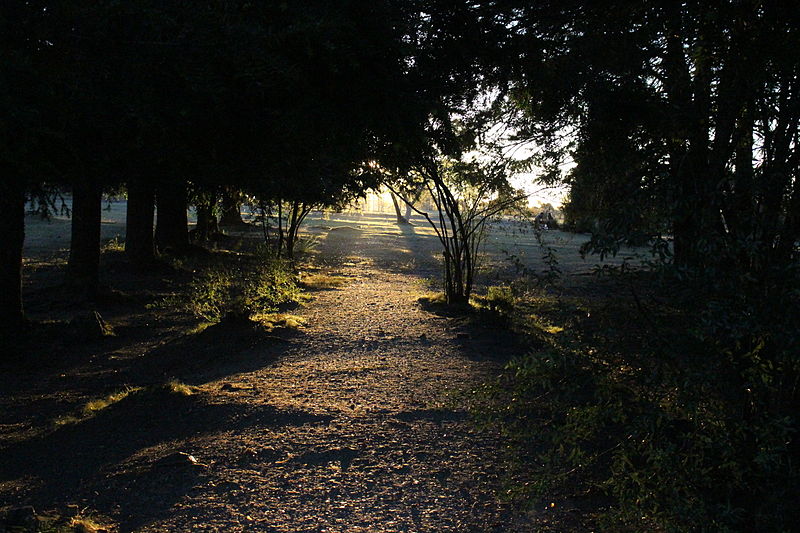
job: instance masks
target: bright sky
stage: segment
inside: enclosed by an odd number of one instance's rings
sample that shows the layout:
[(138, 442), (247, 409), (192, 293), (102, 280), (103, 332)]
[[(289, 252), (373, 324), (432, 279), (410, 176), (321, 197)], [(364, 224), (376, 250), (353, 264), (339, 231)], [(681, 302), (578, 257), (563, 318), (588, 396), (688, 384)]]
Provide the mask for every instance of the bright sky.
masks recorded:
[(551, 187), (547, 187), (541, 184), (537, 183), (537, 173), (525, 173), (513, 177), (509, 180), (514, 187), (522, 189), (530, 195), (528, 201), (529, 206), (538, 207), (546, 203), (550, 203), (554, 208), (560, 208), (566, 197), (568, 190), (565, 186)]
[[(547, 202), (556, 208), (560, 208), (565, 200), (568, 193), (568, 186), (545, 186), (537, 180), (542, 173), (541, 169), (534, 168), (529, 172), (524, 172), (511, 176), (509, 180), (512, 186), (524, 190), (529, 196), (528, 205), (534, 207), (539, 207)], [(513, 137), (513, 131), (509, 130), (505, 124), (498, 124), (487, 133), (487, 137), (504, 144), (508, 143), (504, 151), (505, 156), (517, 160), (527, 159), (536, 154), (539, 148), (534, 142), (519, 143), (510, 141)], [(571, 169), (574, 164), (570, 162), (561, 166), (561, 170), (565, 173)]]

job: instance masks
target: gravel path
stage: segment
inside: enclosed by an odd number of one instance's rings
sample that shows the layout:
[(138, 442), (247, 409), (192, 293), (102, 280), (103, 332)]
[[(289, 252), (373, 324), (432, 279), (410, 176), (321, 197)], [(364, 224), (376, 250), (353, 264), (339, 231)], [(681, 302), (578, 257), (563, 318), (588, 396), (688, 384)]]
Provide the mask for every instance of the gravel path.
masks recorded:
[[(350, 279), (341, 289), (319, 292), (305, 311), (309, 327), (293, 340), (285, 356), (273, 365), (206, 384), (202, 388), (213, 402), (242, 404), (257, 421), (239, 429), (191, 440), (190, 451), (209, 466), (196, 475), (193, 486), (158, 520), (142, 526), (143, 531), (194, 530), (317, 532), (400, 531), (528, 531), (526, 517), (498, 500), (502, 474), (501, 445), (496, 437), (475, 430), (463, 409), (455, 408), (453, 391), (462, 391), (490, 377), (499, 367), (498, 351), (514, 349), (489, 331), (465, 333), (458, 322), (423, 311), (416, 301), (422, 286), (414, 273), (394, 273), (375, 267), (375, 262), (340, 258), (337, 273)], [(327, 243), (322, 252), (329, 257), (346, 248), (359, 257), (358, 246), (376, 246), (357, 238)], [(163, 482), (163, 475), (151, 481), (151, 490)]]
[[(317, 267), (346, 279), (343, 287), (314, 293), (314, 300), (299, 311), (308, 321), (301, 334), (252, 343), (234, 333), (205, 345), (190, 339), (141, 355), (143, 364), (199, 387), (193, 396), (152, 393), (128, 397), (89, 420), (19, 440), (2, 451), (9, 461), (0, 466), (0, 506), (33, 504), (37, 510), (60, 509), (71, 503), (112, 519), (121, 531), (428, 532), (535, 532), (535, 517), (503, 501), (504, 458), (502, 441), (495, 435), (475, 429), (458, 394), (490, 379), (517, 349), (507, 331), (475, 328), (458, 319), (438, 316), (423, 309), (416, 300), (425, 289), (424, 277), (438, 273), (430, 244), (407, 231), (330, 231), (320, 244)], [(48, 378), (93, 390), (111, 378), (135, 384), (134, 374), (116, 374), (114, 352), (109, 352), (90, 365), (91, 372)], [(20, 390), (42, 395), (50, 382), (31, 379)], [(20, 395), (8, 397), (9, 406), (22, 401)], [(7, 413), (11, 422), (24, 417)], [(193, 461), (175, 452), (191, 453)], [(169, 361), (188, 362), (173, 367)]]

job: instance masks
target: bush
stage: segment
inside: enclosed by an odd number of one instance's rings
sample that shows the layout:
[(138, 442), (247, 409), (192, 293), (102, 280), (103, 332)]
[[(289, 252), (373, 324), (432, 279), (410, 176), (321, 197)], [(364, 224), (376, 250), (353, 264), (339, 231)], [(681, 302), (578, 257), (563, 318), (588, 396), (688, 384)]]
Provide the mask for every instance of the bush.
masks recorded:
[(185, 310), (197, 317), (216, 323), (226, 316), (236, 316), (248, 318), (252, 315), (274, 312), (284, 305), (298, 301), (300, 293), (296, 277), (288, 262), (273, 258), (262, 257), (254, 263), (210, 267), (202, 271), (188, 284), (185, 293), (174, 295), (165, 302), (167, 306)]
[[(709, 292), (693, 286), (691, 299), (682, 299), (668, 286), (656, 296), (661, 305), (650, 310), (638, 300), (608, 294), (603, 300), (539, 301), (536, 315), (564, 330), (558, 335), (549, 335), (540, 327), (530, 327), (536, 345), (547, 347), (511, 362), (502, 385), (490, 391), (491, 403), (479, 413), (485, 421), (503, 430), (516, 444), (533, 495), (604, 493), (614, 504), (596, 513), (597, 526), (609, 531), (791, 531), (800, 518), (796, 504), (800, 499), (800, 474), (797, 429), (800, 334), (797, 327), (798, 305), (795, 276), (784, 276), (782, 295), (758, 300), (742, 283), (736, 291)], [(581, 311), (591, 305), (591, 313)]]
[(513, 308), (514, 300), (511, 287), (507, 286), (489, 286), (487, 290), (485, 301), (488, 308), (492, 311), (506, 314), (511, 312)]

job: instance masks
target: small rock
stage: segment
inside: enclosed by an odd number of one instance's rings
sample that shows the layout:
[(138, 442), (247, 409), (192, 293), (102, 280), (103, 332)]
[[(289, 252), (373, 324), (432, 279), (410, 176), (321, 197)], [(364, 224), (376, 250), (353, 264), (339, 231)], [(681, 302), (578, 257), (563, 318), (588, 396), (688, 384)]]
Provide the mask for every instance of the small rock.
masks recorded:
[(199, 462), (194, 456), (184, 452), (174, 452), (158, 460), (154, 464), (155, 467), (173, 467), (196, 466), (208, 466)]

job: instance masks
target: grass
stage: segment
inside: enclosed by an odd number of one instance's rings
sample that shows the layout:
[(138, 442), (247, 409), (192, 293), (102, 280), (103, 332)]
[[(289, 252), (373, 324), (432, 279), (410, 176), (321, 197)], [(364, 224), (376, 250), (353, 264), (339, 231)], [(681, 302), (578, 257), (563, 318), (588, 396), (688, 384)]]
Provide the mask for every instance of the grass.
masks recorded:
[(108, 526), (90, 517), (82, 517), (75, 517), (70, 520), (68, 528), (66, 531), (71, 531), (83, 533), (96, 533), (94, 532), (109, 530)]
[(428, 292), (416, 297), (416, 301), (424, 306), (437, 306), (446, 305), (446, 297), (444, 293), (440, 292)]
[(147, 387), (135, 386), (116, 391), (105, 396), (88, 401), (77, 413), (60, 417), (55, 420), (55, 427), (81, 423), (96, 416), (102, 411), (132, 395), (150, 392), (166, 391), (171, 394), (183, 396), (191, 396), (197, 389), (176, 380), (171, 380), (164, 384)]
[[(50, 513), (37, 515), (37, 526), (36, 531), (40, 533), (97, 533), (103, 531), (110, 531), (114, 529), (109, 520), (88, 514), (84, 516), (85, 510), (73, 516), (62, 516)], [(30, 531), (21, 526), (19, 527), (11, 526), (8, 531)]]
[(283, 313), (262, 313), (251, 316), (251, 320), (263, 326), (269, 331), (276, 329), (299, 329), (305, 325), (305, 320), (303, 317), (291, 314)]
[(130, 387), (111, 394), (105, 397), (92, 400), (86, 403), (83, 409), (83, 415), (92, 416), (98, 412), (122, 400), (133, 393), (142, 390), (142, 387)]
[(343, 277), (329, 274), (319, 273), (315, 273), (301, 277), (301, 286), (308, 290), (331, 290), (344, 286), (347, 280)]
[(105, 253), (108, 252), (125, 252), (125, 241), (121, 239), (119, 235), (116, 235), (112, 238), (107, 240), (101, 247), (101, 252)]
[[(91, 517), (77, 516), (71, 518), (63, 517), (54, 517), (51, 519), (45, 516), (39, 516), (39, 523), (36, 531), (43, 533), (96, 533), (102, 531), (109, 531), (113, 528), (107, 524)], [(8, 531), (28, 531), (21, 528), (13, 528)]]
[(189, 396), (195, 394), (196, 388), (187, 385), (177, 380), (169, 380), (162, 388), (173, 394), (185, 396)]

